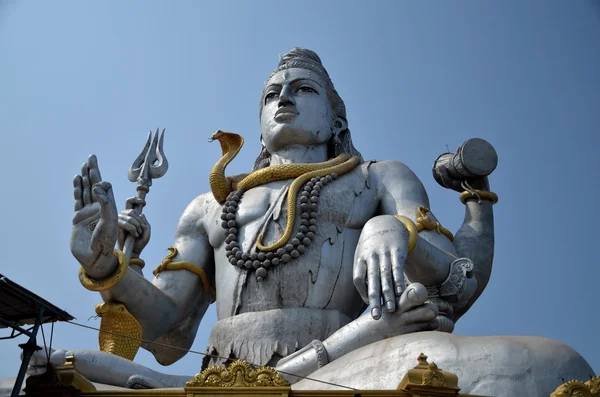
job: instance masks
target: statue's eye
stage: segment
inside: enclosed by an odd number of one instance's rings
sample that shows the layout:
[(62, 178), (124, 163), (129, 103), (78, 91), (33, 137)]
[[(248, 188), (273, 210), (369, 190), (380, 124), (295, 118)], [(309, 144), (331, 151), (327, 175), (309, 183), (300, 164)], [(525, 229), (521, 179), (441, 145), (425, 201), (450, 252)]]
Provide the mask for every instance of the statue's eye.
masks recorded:
[(317, 93), (317, 91), (311, 87), (307, 86), (302, 86), (298, 88), (299, 93), (300, 92), (311, 93)]
[(265, 97), (265, 103), (269, 101), (277, 98), (278, 97), (278, 93), (276, 92), (269, 92)]

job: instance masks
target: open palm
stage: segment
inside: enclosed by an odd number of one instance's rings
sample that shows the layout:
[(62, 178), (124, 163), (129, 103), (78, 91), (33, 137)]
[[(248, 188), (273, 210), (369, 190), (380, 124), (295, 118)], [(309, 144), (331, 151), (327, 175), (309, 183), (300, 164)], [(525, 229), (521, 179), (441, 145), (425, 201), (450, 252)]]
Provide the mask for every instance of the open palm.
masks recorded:
[(73, 181), (75, 205), (71, 238), (71, 252), (91, 277), (98, 278), (105, 278), (112, 270), (111, 266), (114, 262), (113, 251), (118, 234), (118, 217), (111, 184), (102, 180), (95, 155), (91, 155), (83, 165), (80, 175), (76, 175)]

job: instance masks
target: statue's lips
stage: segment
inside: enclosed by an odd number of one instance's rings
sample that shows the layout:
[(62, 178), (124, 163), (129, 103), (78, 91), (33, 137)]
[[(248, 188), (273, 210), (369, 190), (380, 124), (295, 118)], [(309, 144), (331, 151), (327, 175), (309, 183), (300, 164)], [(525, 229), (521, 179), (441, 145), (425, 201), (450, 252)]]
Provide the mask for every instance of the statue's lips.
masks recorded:
[(278, 109), (275, 114), (274, 119), (279, 122), (288, 121), (296, 117), (299, 113), (295, 108), (291, 107), (283, 107), (279, 109)]

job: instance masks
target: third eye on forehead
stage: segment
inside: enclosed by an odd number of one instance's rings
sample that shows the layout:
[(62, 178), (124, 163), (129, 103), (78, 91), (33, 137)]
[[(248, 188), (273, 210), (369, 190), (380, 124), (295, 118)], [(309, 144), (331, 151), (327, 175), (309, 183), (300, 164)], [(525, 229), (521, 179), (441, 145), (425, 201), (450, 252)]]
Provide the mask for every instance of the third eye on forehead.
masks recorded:
[(323, 88), (323, 84), (315, 73), (305, 69), (293, 68), (276, 73), (268, 82), (268, 87), (276, 86), (280, 87), (285, 84), (293, 84), (299, 81), (312, 82), (318, 87)]

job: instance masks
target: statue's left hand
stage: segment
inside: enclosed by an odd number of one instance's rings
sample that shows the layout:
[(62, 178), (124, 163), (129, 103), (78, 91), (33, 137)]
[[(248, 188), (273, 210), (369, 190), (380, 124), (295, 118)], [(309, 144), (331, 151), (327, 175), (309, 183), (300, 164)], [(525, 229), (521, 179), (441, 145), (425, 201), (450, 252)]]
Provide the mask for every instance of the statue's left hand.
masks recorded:
[(371, 314), (374, 319), (380, 319), (382, 312), (382, 306), (381, 301), (383, 297), (385, 309), (389, 312), (395, 312), (399, 298), (405, 288), (404, 273), (404, 264), (408, 251), (408, 233), (402, 223), (390, 215), (382, 215), (370, 219), (363, 228), (357, 247), (355, 255), (353, 275), (354, 284), (364, 301), (371, 306)]

